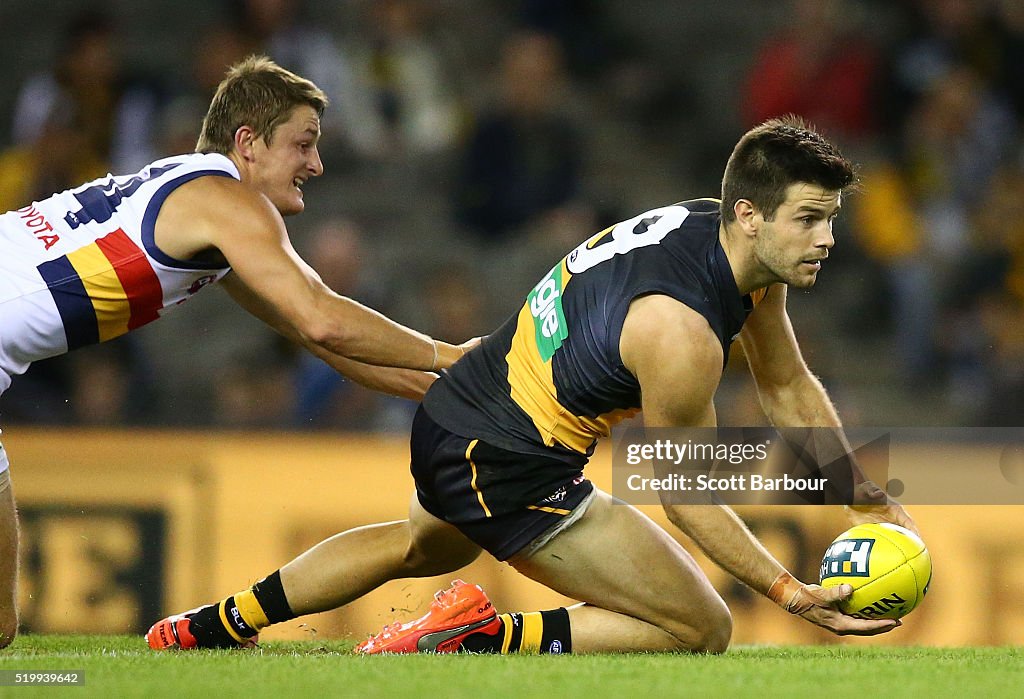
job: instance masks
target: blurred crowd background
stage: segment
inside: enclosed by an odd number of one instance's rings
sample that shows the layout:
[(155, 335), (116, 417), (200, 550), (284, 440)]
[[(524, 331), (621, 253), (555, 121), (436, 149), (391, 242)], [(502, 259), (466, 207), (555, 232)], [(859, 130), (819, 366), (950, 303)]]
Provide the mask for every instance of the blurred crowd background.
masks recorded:
[[(1018, 0), (351, 0), (47, 0), (0, 0), (0, 212), (104, 174), (133, 172), (159, 156), (192, 151), (205, 108), (228, 63), (258, 51), (321, 85), (331, 99), (320, 148), (327, 174), (306, 186), (306, 213), (287, 221), (296, 247), (333, 288), (433, 336), (456, 342), (488, 332), (519, 308), (526, 293), (561, 256), (593, 232), (644, 210), (690, 198), (717, 196), (725, 161), (742, 131), (771, 116), (798, 113), (824, 131), (861, 167), (862, 185), (846, 202), (836, 229), (837, 244), (813, 291), (791, 293), (791, 314), (808, 363), (827, 385), (847, 423), (875, 426), (1020, 425), (1024, 417), (1024, 4)], [(165, 318), (114, 342), (37, 364), (3, 396), (2, 424), (156, 425), (233, 428), (405, 431), (413, 404), (367, 392), (277, 337), (218, 292), (207, 292)], [(717, 401), (721, 424), (763, 423), (746, 367), (729, 366)]]

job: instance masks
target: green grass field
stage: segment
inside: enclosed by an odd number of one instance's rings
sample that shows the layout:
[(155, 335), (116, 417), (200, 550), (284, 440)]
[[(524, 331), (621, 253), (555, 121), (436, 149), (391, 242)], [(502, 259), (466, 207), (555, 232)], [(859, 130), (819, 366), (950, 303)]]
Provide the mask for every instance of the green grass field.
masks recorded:
[[(951, 649), (860, 647), (739, 647), (719, 657), (664, 655), (528, 657), (467, 656), (415, 656), (359, 657), (350, 654), (351, 644), (343, 642), (266, 643), (255, 651), (211, 651), (155, 654), (146, 649), (141, 638), (118, 636), (24, 636), (0, 655), (0, 670), (83, 672), (85, 686), (42, 689), (77, 696), (130, 697), (358, 697), (443, 697), (448, 698), (541, 697), (548, 699), (571, 697), (730, 697), (946, 697), (1019, 697), (1024, 693), (1024, 648), (969, 648)], [(0, 686), (0, 697), (38, 693), (40, 688)]]

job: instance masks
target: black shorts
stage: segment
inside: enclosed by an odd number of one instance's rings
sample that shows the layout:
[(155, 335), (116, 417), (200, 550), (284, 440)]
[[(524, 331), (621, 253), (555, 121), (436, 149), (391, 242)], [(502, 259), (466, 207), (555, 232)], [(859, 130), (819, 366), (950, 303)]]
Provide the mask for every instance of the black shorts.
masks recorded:
[(559, 459), (507, 451), (478, 440), (453, 434), (433, 421), (421, 406), (415, 415), (411, 436), (411, 469), (419, 502), (430, 514), (454, 525), (471, 540), (500, 560), (507, 560), (550, 530), (565, 522), (593, 491), (593, 485), (583, 477), (582, 471)]

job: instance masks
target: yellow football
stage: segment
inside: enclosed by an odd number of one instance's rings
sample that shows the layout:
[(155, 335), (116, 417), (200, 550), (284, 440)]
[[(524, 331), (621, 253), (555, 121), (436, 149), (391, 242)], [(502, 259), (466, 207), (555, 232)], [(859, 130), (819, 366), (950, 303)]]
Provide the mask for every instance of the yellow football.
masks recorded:
[(908, 529), (889, 523), (869, 523), (855, 526), (843, 533), (832, 542), (826, 551), (820, 567), (820, 584), (827, 588), (849, 583), (854, 589), (852, 597), (840, 604), (840, 609), (851, 616), (864, 619), (900, 619), (920, 604), (927, 592), (931, 580), (932, 568), (930, 555), (922, 539)]

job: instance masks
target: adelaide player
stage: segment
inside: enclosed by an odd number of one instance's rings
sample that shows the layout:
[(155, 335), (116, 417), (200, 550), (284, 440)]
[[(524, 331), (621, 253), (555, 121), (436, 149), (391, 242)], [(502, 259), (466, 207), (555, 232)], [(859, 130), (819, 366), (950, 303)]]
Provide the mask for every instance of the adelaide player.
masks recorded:
[[(303, 184), (324, 172), (317, 146), (327, 97), (313, 84), (266, 59), (254, 56), (231, 68), (211, 102), (195, 153), (162, 159), (129, 176), (108, 176), (0, 216), (0, 394), (33, 362), (122, 335), (161, 316), (213, 282), (220, 282), (240, 305), (356, 381), (375, 389), (418, 399), (437, 376), (430, 371), (446, 368), (463, 355), (465, 348), (432, 340), (332, 291), (293, 250), (282, 217), (304, 211)], [(0, 648), (13, 642), (17, 629), (16, 587), (18, 552), (18, 526), (7, 455), (0, 445)]]

